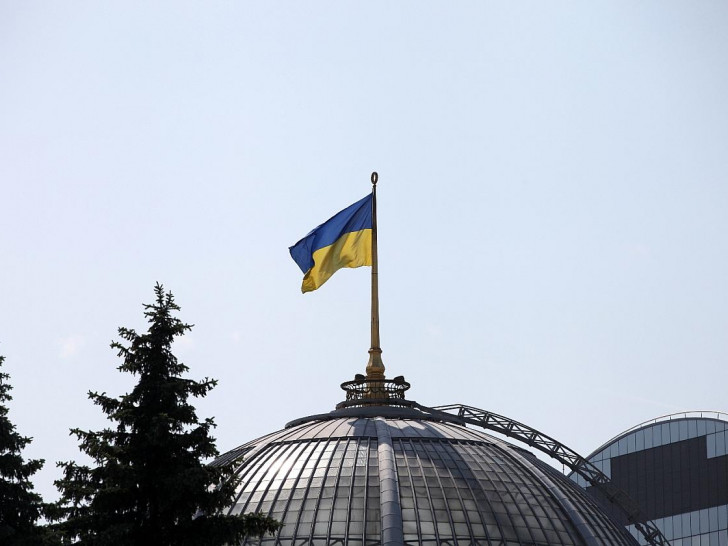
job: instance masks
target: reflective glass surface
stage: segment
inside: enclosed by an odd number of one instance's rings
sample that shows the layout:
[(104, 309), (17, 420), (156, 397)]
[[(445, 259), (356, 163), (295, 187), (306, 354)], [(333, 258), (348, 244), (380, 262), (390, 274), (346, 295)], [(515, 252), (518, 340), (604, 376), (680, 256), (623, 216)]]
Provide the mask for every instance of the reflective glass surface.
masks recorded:
[[(657, 525), (673, 546), (690, 546), (695, 545), (728, 546), (728, 422), (711, 418), (689, 417), (651, 424), (630, 432), (603, 446), (588, 459), (639, 503), (644, 511)], [(632, 525), (627, 528), (642, 544), (646, 544)], [(571, 478), (583, 487), (587, 485), (583, 478), (572, 475)]]
[[(473, 544), (524, 545), (584, 545), (588, 539), (611, 545), (631, 545), (635, 543), (628, 533), (610, 520), (579, 487), (534, 456), (483, 433), (455, 425), (410, 419), (380, 419), (379, 430), (385, 425), (388, 433), (386, 442), (393, 450), (399, 505), (397, 517), (406, 546)], [(382, 523), (379, 454), (380, 441), (374, 419), (354, 418), (307, 423), (269, 435), (221, 456), (220, 461), (236, 460), (239, 479), (238, 496), (229, 513), (263, 512), (284, 524), (276, 537), (248, 538), (243, 544), (317, 545), (342, 544), (359, 546), (381, 544)]]
[(242, 469), (240, 494), (230, 513), (263, 512), (284, 525), (278, 534), (279, 539), (305, 537), (312, 545), (320, 541), (324, 544), (377, 544), (380, 540), (379, 491), (376, 444), (365, 438), (352, 440), (344, 439), (301, 441), (269, 445), (258, 453), (254, 460)]

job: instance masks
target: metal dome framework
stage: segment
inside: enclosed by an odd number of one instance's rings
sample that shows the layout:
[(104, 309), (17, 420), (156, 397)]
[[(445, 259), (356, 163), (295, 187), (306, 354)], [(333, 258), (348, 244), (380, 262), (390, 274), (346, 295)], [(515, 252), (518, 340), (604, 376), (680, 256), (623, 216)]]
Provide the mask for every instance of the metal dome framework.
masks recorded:
[(419, 546), (483, 544), (496, 545), (583, 546), (601, 544), (633, 546), (633, 538), (601, 512), (582, 489), (530, 453), (488, 435), (453, 422), (424, 418), (415, 410), (401, 410), (396, 413), (409, 413), (404, 418), (385, 415), (370, 417), (366, 407), (363, 415), (356, 417), (351, 409), (325, 420), (306, 420), (235, 451), (245, 454), (236, 464), (240, 481), (237, 498), (229, 513), (261, 511), (282, 522), (283, 527), (276, 536), (259, 541), (248, 538), (243, 544), (314, 546), (334, 544), (353, 546), (396, 545)]
[[(260, 510), (282, 520), (285, 526), (277, 538), (260, 544), (354, 544), (364, 546), (378, 544), (434, 545), (463, 544), (627, 544), (630, 538), (623, 528), (615, 525), (595, 507), (590, 509), (591, 498), (571, 488), (569, 479), (528, 452), (464, 427), (468, 425), (502, 434), (551, 456), (603, 491), (620, 507), (650, 545), (660, 546), (669, 544), (657, 527), (643, 517), (638, 507), (625, 494), (610, 485), (609, 478), (576, 452), (552, 438), (518, 421), (481, 409), (458, 404), (430, 408), (404, 398), (409, 385), (402, 376), (394, 379), (358, 377), (341, 385), (348, 395), (335, 411), (289, 421), (285, 429), (224, 454), (215, 464), (235, 464), (243, 486), (232, 513)], [(508, 510), (509, 516), (488, 513), (492, 510)], [(501, 486), (490, 482), (497, 476)]]

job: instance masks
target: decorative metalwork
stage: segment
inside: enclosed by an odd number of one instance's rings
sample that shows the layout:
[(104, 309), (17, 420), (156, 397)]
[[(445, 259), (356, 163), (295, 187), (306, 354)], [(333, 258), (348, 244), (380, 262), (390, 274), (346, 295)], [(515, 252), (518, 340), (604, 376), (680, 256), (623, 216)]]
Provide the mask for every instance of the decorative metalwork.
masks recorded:
[(410, 406), (410, 402), (405, 400), (405, 392), (410, 388), (410, 384), (401, 375), (393, 379), (377, 378), (370, 378), (357, 374), (354, 380), (342, 383), (341, 387), (346, 393), (346, 401), (340, 403), (335, 407), (339, 409), (349, 407), (376, 405), (389, 405)]
[(591, 485), (598, 488), (609, 500), (623, 510), (628, 520), (642, 535), (649, 544), (655, 546), (669, 546), (669, 542), (656, 525), (645, 517), (637, 503), (624, 492), (612, 484), (611, 480), (591, 463), (576, 452), (552, 438), (529, 426), (509, 418), (478, 408), (457, 404), (428, 408), (415, 404), (419, 409), (445, 413), (456, 410), (458, 416), (463, 422), (499, 433), (519, 441), (550, 456), (581, 476)]

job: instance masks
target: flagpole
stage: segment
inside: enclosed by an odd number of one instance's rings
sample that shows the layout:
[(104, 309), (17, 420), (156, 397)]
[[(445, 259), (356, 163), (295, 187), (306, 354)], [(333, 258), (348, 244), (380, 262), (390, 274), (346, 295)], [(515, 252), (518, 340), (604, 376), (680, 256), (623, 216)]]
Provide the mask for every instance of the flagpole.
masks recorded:
[(371, 301), (371, 346), (368, 352), (370, 356), (366, 369), (367, 379), (383, 379), (385, 368), (381, 358), (382, 351), (380, 347), (379, 324), (378, 272), (377, 233), (376, 196), (376, 185), (378, 181), (378, 173), (374, 171), (371, 175), (372, 189), (372, 240)]

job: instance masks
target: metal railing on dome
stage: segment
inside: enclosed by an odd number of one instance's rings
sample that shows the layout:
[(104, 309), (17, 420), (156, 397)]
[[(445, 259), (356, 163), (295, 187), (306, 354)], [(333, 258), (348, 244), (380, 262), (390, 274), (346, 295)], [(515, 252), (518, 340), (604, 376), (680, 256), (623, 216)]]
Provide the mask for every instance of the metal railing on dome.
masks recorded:
[(410, 384), (401, 375), (393, 379), (375, 378), (367, 378), (363, 376), (358, 376), (353, 380), (341, 384), (341, 388), (346, 392), (346, 400), (336, 405), (337, 409), (349, 407), (372, 405), (411, 405), (411, 403), (405, 399), (405, 392), (410, 388)]

